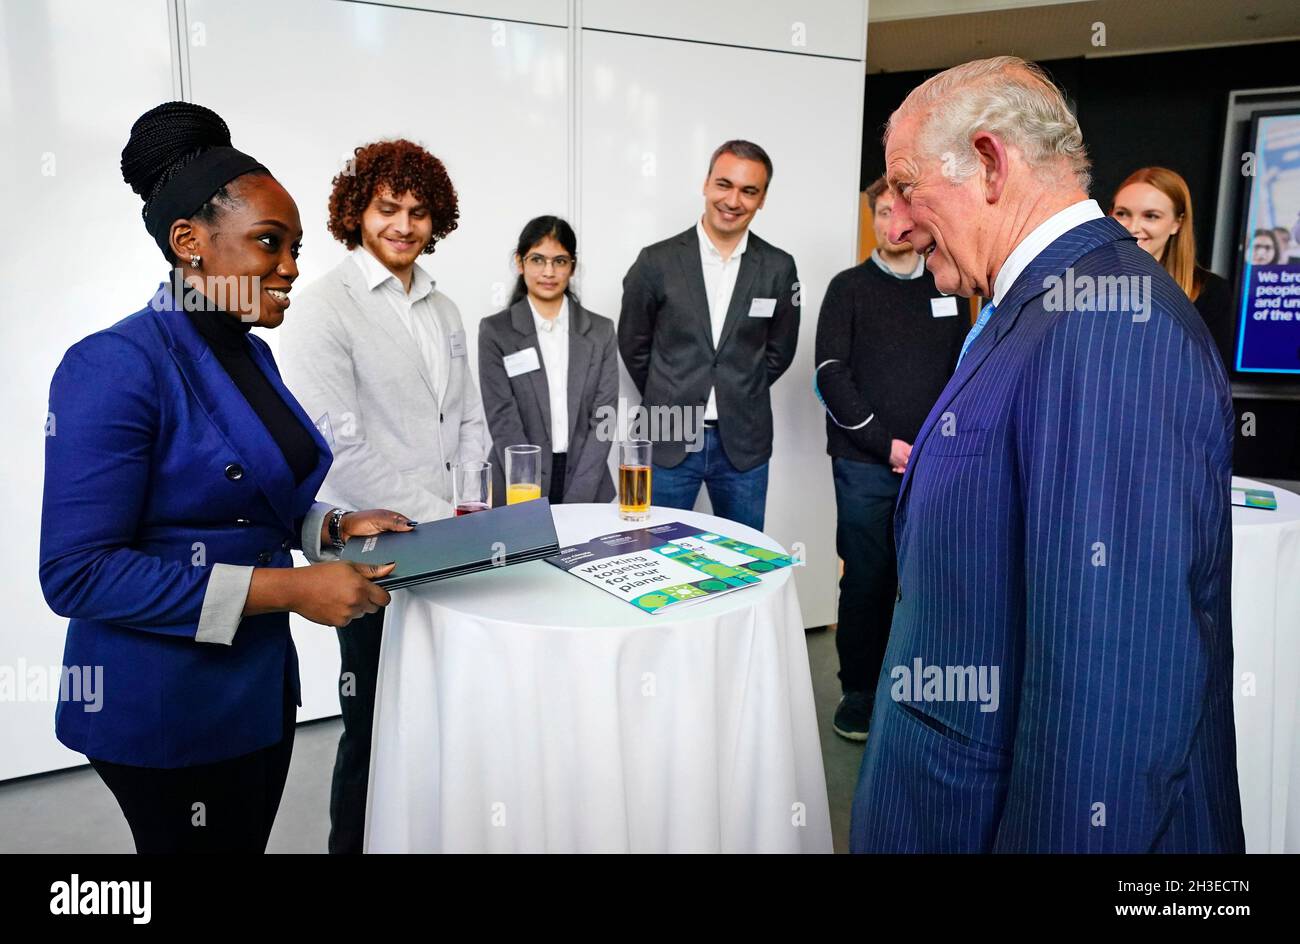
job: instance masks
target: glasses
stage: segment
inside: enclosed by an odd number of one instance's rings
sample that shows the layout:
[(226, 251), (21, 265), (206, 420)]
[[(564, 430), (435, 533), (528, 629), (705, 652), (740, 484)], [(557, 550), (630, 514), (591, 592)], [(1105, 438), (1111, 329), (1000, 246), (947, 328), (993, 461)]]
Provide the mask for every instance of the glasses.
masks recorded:
[(529, 269), (542, 270), (550, 263), (557, 272), (565, 272), (570, 269), (574, 261), (571, 257), (562, 255), (551, 257), (547, 257), (538, 253), (533, 253), (525, 257), (524, 262)]

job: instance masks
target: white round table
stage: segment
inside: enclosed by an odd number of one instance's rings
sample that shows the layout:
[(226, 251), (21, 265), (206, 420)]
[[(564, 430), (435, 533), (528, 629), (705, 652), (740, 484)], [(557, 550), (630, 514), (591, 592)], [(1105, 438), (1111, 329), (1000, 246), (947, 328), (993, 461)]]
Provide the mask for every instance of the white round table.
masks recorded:
[[(385, 620), (375, 707), (365, 848), (367, 852), (831, 852), (832, 844), (827, 796), (802, 619), (790, 570), (775, 572), (756, 585), (702, 603), (651, 615), (541, 560), (394, 592)], [(654, 507), (648, 523), (621, 522), (615, 505), (562, 505), (552, 508), (561, 547), (617, 531), (680, 521), (778, 551), (780, 546), (758, 531), (711, 515)]]
[(1233, 476), (1233, 486), (1271, 489), (1278, 499), (1277, 511), (1233, 507), (1232, 611), (1234, 658), (1234, 709), (1237, 737), (1237, 758), (1247, 852), (1300, 852), (1300, 697), (1300, 496), (1267, 484)]

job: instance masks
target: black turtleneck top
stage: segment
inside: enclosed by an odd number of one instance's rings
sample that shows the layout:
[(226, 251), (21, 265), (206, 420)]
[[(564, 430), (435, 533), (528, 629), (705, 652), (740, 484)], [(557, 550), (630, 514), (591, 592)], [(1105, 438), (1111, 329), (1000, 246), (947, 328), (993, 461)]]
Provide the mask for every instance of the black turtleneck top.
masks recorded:
[(211, 309), (186, 311), (193, 324), (275, 441), (292, 472), (295, 484), (301, 483), (314, 469), (318, 460), (316, 444), (309, 432), (271, 384), (254, 359), (248, 334), (252, 326), (227, 313), (208, 306), (190, 306)]

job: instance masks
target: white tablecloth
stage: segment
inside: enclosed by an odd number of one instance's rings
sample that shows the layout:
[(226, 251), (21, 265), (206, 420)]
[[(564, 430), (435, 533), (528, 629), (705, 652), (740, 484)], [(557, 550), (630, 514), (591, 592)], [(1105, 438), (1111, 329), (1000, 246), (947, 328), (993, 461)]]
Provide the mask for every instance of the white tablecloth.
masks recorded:
[[(366, 837), (367, 852), (492, 851), (614, 851), (831, 852), (832, 844), (827, 796), (804, 633), (793, 580), (786, 569), (756, 586), (679, 610), (649, 615), (541, 560), (395, 592), (385, 620), (375, 711)], [(560, 546), (640, 525), (620, 521), (616, 505), (564, 505), (553, 508)], [(698, 513), (654, 508), (649, 525), (680, 520), (776, 550), (773, 540), (742, 525)]]
[(1300, 496), (1260, 482), (1234, 477), (1233, 485), (1272, 489), (1278, 498), (1277, 511), (1233, 507), (1232, 604), (1234, 659), (1234, 707), (1237, 736), (1239, 778), (1247, 852), (1300, 852), (1300, 690)]

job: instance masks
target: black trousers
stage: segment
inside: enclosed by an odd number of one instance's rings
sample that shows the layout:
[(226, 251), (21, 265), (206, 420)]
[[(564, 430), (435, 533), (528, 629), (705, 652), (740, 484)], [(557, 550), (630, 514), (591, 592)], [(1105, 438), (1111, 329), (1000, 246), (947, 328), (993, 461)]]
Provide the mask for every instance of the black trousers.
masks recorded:
[(296, 706), (286, 684), (283, 737), (276, 745), (223, 761), (171, 769), (137, 767), (91, 758), (89, 762), (114, 795), (129, 824), (138, 853), (264, 853), (286, 784), (295, 735)]
[(330, 801), (330, 829), (328, 849), (331, 854), (360, 854), (363, 846), (375, 694), (382, 636), (384, 609), (364, 615), (337, 629), (341, 659), (339, 687), (343, 731), (339, 739), (332, 781)]
[(567, 457), (565, 453), (553, 453), (552, 469), (548, 499), (552, 505), (563, 503), (563, 498), (565, 486), (565, 479), (567, 464)]
[(891, 624), (897, 588), (897, 564), (893, 530), (895, 505), (901, 478), (886, 466), (835, 457), (832, 461), (837, 505), (836, 547), (844, 566), (839, 595), (836, 645), (841, 667), (839, 675), (844, 692), (874, 691), (881, 671)]

